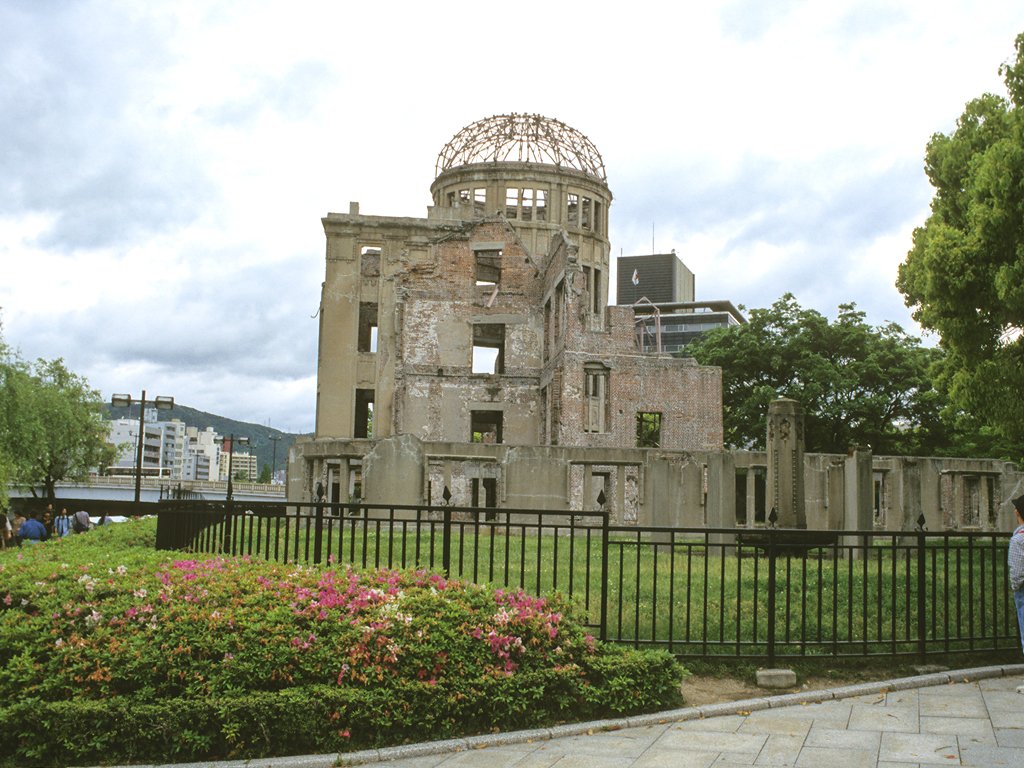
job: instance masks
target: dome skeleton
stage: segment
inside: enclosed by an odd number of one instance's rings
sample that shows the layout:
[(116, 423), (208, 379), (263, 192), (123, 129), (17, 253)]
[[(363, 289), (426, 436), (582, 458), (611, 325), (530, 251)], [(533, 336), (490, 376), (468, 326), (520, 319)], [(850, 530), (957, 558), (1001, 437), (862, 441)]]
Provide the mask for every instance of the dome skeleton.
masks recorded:
[(439, 154), (436, 166), (436, 176), (455, 167), (477, 163), (502, 162), (521, 162), (545, 164), (573, 169), (594, 177), (603, 182), (607, 181), (603, 159), (594, 145), (584, 134), (557, 120), (539, 115), (510, 114), (490, 117), (473, 123), (459, 131), (444, 147)]

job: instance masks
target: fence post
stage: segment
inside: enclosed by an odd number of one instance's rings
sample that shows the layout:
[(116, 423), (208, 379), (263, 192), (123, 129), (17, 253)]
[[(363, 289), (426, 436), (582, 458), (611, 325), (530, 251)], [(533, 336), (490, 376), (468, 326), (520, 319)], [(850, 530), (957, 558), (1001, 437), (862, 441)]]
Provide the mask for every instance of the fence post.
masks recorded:
[(443, 491), (442, 496), (444, 504), (443, 517), (442, 544), (442, 569), (446, 577), (450, 575), (451, 535), (451, 530), (452, 516), (450, 502), (452, 495), (447, 485), (445, 485)]
[(777, 554), (775, 537), (778, 514), (776, 508), (772, 506), (768, 518), (766, 554), (768, 558), (768, 585), (767, 608), (767, 648), (768, 666), (774, 666), (775, 658), (776, 628), (776, 558)]
[(926, 608), (926, 551), (925, 526), (926, 520), (922, 512), (917, 521), (917, 613), (917, 640), (919, 658), (923, 661), (926, 657), (927, 623)]
[(315, 507), (314, 526), (315, 524), (314, 537), (314, 547), (313, 560), (314, 564), (320, 564), (322, 560), (323, 532), (323, 507), (324, 489), (322, 483), (318, 482), (316, 487), (317, 495), (317, 502)]
[(599, 640), (605, 641), (607, 637), (608, 584), (609, 550), (609, 513), (604, 507), (605, 501), (603, 489), (598, 498), (601, 509), (602, 520), (601, 569), (600, 620)]

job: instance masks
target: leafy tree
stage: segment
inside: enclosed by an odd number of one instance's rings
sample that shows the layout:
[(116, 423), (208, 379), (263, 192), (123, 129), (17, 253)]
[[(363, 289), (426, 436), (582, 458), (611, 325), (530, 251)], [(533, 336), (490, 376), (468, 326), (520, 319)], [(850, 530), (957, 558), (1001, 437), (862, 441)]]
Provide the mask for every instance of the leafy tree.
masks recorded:
[(1000, 66), (1010, 100), (988, 93), (968, 103), (952, 134), (934, 134), (927, 146), (925, 168), (935, 192), (926, 224), (914, 231), (913, 247), (899, 270), (897, 285), (921, 326), (937, 331), (948, 354), (946, 377), (951, 399), (960, 409), (1012, 442), (1019, 457), (1024, 433), (1024, 398), (1020, 397), (1024, 374), (1024, 130), (1024, 33), (1016, 38), (1016, 61)]
[(268, 465), (264, 464), (260, 471), (257, 482), (263, 484), (269, 484), (272, 480), (272, 476), (271, 469)]
[(845, 453), (851, 445), (870, 445), (877, 455), (936, 453), (936, 448), (949, 442), (949, 429), (940, 414), (946, 398), (931, 385), (930, 369), (941, 360), (941, 351), (923, 347), (894, 323), (872, 329), (852, 303), (840, 305), (837, 319), (832, 323), (817, 311), (801, 308), (792, 295), (787, 293), (769, 308), (750, 310), (748, 323), (738, 328), (717, 329), (686, 347), (685, 354), (704, 364), (723, 368), (723, 410), (725, 442), (732, 447), (764, 448), (768, 403), (785, 396), (799, 401), (805, 409), (805, 446), (811, 452)]
[(8, 350), (0, 369), (0, 451), (10, 482), (34, 489), (41, 485), (46, 498), (55, 499), (55, 486), (58, 481), (83, 479), (91, 469), (111, 463), (115, 449), (107, 443), (108, 430), (102, 419), (103, 403), (98, 392), (90, 388), (86, 380), (68, 370), (61, 359), (52, 361), (40, 360), (33, 365), (26, 364)]
[(30, 383), (26, 368), (0, 338), (0, 510), (7, 509), (7, 489), (18, 477), (22, 476), (27, 468), (23, 448), (27, 443), (28, 436), (23, 409), (28, 397), (27, 391)]

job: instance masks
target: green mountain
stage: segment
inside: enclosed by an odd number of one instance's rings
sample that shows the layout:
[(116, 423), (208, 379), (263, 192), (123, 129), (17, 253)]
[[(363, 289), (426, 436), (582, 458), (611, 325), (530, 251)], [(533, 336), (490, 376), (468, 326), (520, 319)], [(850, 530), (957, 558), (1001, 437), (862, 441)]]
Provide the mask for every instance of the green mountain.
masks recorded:
[[(286, 467), (289, 448), (301, 434), (289, 433), (267, 426), (235, 420), (175, 403), (172, 409), (158, 411), (158, 420), (163, 421), (179, 419), (188, 426), (204, 430), (210, 426), (221, 436), (249, 437), (250, 442), (249, 446), (239, 446), (236, 453), (249, 452), (257, 456), (258, 467), (261, 472), (264, 466), (272, 466), (276, 456), (276, 470), (282, 470)], [(105, 407), (108, 419), (129, 418), (139, 419), (139, 405), (135, 403), (128, 407), (113, 407), (108, 403)], [(277, 438), (276, 447), (273, 438)]]

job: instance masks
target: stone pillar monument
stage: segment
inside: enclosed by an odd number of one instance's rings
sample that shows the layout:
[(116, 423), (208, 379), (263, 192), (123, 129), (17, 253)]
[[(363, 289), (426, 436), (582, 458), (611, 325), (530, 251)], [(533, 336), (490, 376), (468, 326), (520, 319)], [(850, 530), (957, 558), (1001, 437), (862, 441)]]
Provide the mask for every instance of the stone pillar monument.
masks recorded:
[(806, 529), (804, 481), (804, 419), (803, 410), (799, 403), (792, 399), (784, 398), (773, 401), (769, 404), (766, 448), (768, 456), (767, 485), (767, 506), (769, 511), (774, 508), (778, 517), (777, 527)]

